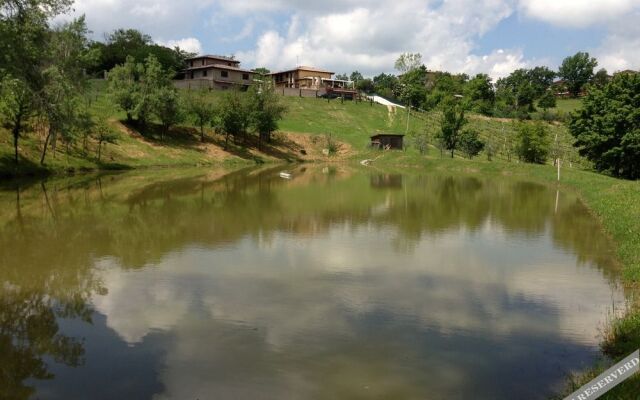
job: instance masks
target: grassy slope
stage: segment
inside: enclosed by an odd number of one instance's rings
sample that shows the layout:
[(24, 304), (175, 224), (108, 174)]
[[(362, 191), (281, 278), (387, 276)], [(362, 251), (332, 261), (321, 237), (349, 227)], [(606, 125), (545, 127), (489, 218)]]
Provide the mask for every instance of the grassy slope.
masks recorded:
[[(243, 149), (238, 148), (222, 157), (222, 152), (213, 144), (204, 147), (198, 142), (195, 128), (186, 123), (162, 142), (126, 132), (122, 126), (118, 126), (119, 136), (117, 145), (107, 145), (100, 164), (95, 159), (96, 144), (91, 142), (86, 154), (78, 149), (66, 153), (60, 150), (54, 159), (50, 153), (47, 157), (46, 170), (56, 172), (71, 170), (129, 168), (156, 166), (205, 165), (221, 164), (230, 165), (248, 165), (254, 162), (255, 155), (243, 154)], [(379, 131), (402, 133), (407, 132), (407, 113), (403, 110), (393, 111), (384, 106), (374, 104), (335, 100), (329, 101), (312, 98), (287, 97), (283, 99), (289, 110), (280, 125), (281, 131), (320, 135), (330, 134), (335, 138), (350, 144), (357, 151), (365, 151), (370, 135)], [(477, 130), (485, 140), (491, 138), (499, 145), (514, 140), (515, 127), (512, 121), (486, 118), (478, 115), (469, 115), (468, 128)], [(90, 111), (97, 117), (108, 119), (115, 125), (126, 116), (114, 106), (105, 93), (105, 82), (98, 80), (92, 82)], [(43, 140), (42, 135), (32, 131), (25, 134), (20, 143), (20, 152), (24, 160), (21, 172), (45, 172), (39, 165), (39, 157)], [(413, 113), (409, 119), (408, 132), (427, 132), (433, 136), (439, 129), (439, 114), (433, 112), (417, 114)], [(13, 171), (11, 140), (8, 131), (0, 131), (0, 173)], [(571, 146), (572, 140), (563, 125), (549, 124), (552, 135), (557, 136), (566, 154), (564, 158), (577, 163), (581, 160)], [(223, 92), (212, 92), (211, 96), (220, 102)]]

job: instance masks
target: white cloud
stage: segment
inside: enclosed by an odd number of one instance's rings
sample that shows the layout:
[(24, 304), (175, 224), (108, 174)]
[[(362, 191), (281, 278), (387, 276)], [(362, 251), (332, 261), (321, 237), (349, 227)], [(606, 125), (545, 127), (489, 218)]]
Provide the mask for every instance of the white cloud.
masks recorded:
[(443, 3), (439, 6), (432, 2), (412, 0), (400, 2), (369, 2), (366, 8), (363, 1), (353, 1), (354, 7), (343, 6), (339, 8), (329, 5), (324, 13), (319, 12), (309, 15), (301, 12), (294, 15), (290, 20), (288, 33), (282, 34), (272, 29), (260, 37), (254, 50), (237, 54), (246, 62), (278, 69), (291, 67), (297, 64), (320, 66), (342, 72), (349, 72), (356, 69), (369, 74), (390, 71), (399, 54), (406, 51), (422, 53), (424, 61), (429, 68), (471, 73), (490, 72), (495, 78), (504, 75), (507, 66), (514, 65), (519, 67), (524, 65), (522, 52), (517, 49), (496, 51), (487, 55), (473, 55), (475, 40), (514, 12), (510, 0), (487, 0), (479, 1), (463, 0)]
[(575, 26), (582, 27), (598, 23), (609, 22), (616, 18), (624, 15), (640, 5), (640, 0), (521, 0), (520, 3), (523, 10), (528, 15), (541, 20), (562, 26)]
[(640, 26), (638, 22), (640, 19), (640, 11), (625, 16), (618, 21), (612, 28), (602, 44), (595, 52), (595, 56), (599, 59), (600, 66), (605, 68), (610, 72), (618, 71), (628, 69), (640, 69)]
[(159, 44), (168, 47), (172, 48), (177, 47), (188, 52), (196, 53), (200, 54), (203, 52), (202, 43), (196, 38), (190, 37), (185, 39), (162, 41), (155, 41)]
[(183, 3), (163, 0), (79, 0), (75, 4), (76, 14), (86, 13), (89, 26), (98, 35), (122, 27), (131, 27), (145, 31), (162, 44), (177, 44), (191, 51), (221, 53), (234, 52), (246, 67), (265, 66), (273, 70), (292, 67), (297, 64), (308, 64), (340, 72), (360, 71), (368, 75), (392, 71), (395, 60), (401, 52), (420, 52), (428, 68), (473, 74), (483, 71), (496, 78), (506, 75), (515, 68), (531, 66), (534, 62), (524, 56), (524, 48), (498, 48), (479, 51), (477, 45), (480, 38), (516, 12), (549, 23), (567, 27), (584, 27), (596, 24), (607, 29), (608, 35), (601, 49), (596, 42), (590, 50), (601, 58), (601, 63), (613, 70), (640, 66), (638, 39), (640, 35), (633, 25), (630, 33), (618, 29), (621, 20), (628, 19), (640, 8), (640, 0), (610, 0), (604, 1), (564, 0), (407, 0), (392, 2), (385, 0), (329, 0), (320, 3), (295, 0), (247, 0), (237, 1), (207, 0)]

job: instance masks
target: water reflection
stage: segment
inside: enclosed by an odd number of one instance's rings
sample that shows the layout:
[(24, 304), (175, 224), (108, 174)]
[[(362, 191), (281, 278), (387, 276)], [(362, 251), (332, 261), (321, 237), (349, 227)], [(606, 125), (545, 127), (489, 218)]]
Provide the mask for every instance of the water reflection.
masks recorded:
[(563, 372), (586, 365), (597, 348), (597, 327), (612, 299), (621, 297), (615, 287), (615, 262), (610, 244), (576, 196), (535, 184), (508, 180), (442, 176), (370, 174), (336, 166), (299, 169), (290, 182), (279, 178), (277, 168), (246, 171), (231, 174), (173, 171), (56, 181), (0, 192), (0, 277), (2, 369), (17, 372), (2, 381), (2, 393), (11, 398), (104, 398), (125, 397), (167, 399), (206, 398), (514, 398), (543, 398), (560, 384)]

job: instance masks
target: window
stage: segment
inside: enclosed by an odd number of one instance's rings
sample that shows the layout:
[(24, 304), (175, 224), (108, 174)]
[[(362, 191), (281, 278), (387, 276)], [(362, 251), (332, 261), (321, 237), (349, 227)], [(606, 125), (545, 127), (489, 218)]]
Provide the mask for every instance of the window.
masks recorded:
[(203, 70), (202, 75), (204, 77), (208, 76), (207, 75), (207, 70)]
[(242, 79), (245, 80), (249, 80), (249, 74), (245, 73), (242, 75)]
[(228, 71), (221, 71), (221, 77), (226, 78), (228, 77)]

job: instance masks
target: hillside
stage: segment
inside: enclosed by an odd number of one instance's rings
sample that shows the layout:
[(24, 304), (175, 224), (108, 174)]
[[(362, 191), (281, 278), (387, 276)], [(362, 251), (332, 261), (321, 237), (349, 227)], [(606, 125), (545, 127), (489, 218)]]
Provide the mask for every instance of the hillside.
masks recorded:
[[(282, 98), (289, 110), (280, 124), (280, 130), (271, 146), (259, 146), (256, 140), (251, 139), (248, 144), (229, 144), (225, 150), (224, 137), (208, 129), (206, 143), (200, 142), (196, 128), (188, 123), (174, 128), (164, 140), (160, 141), (156, 128), (152, 127), (143, 135), (132, 126), (125, 126), (122, 122), (125, 118), (106, 95), (105, 81), (94, 81), (90, 97), (90, 113), (109, 121), (117, 135), (117, 142), (103, 147), (101, 160), (97, 161), (97, 142), (89, 140), (85, 148), (80, 140), (68, 148), (60, 141), (56, 153), (49, 152), (44, 168), (39, 162), (45, 135), (34, 120), (20, 141), (20, 153), (22, 162), (18, 174), (60, 173), (100, 169), (123, 169), (162, 166), (183, 166), (214, 165), (232, 168), (266, 162), (327, 160), (321, 151), (326, 145), (328, 136), (342, 143), (337, 154), (331, 159), (362, 158), (358, 153), (367, 151), (370, 135), (376, 132), (410, 133), (406, 141), (409, 148), (401, 157), (420, 157), (412, 147), (411, 133), (426, 131), (432, 138), (439, 129), (439, 116), (437, 112), (423, 113), (411, 112), (408, 125), (406, 111), (371, 103), (291, 97)], [(508, 158), (507, 148), (515, 143), (515, 125), (511, 120), (489, 118), (471, 114), (467, 128), (477, 130), (484, 140), (492, 140), (499, 149), (498, 158)], [(0, 175), (14, 175), (13, 152), (10, 133), (0, 127)], [(561, 124), (549, 124), (552, 135), (557, 137), (567, 159), (574, 163), (581, 161), (571, 144), (573, 140)], [(215, 101), (221, 101), (224, 92), (210, 92)], [(433, 149), (429, 154), (439, 156)]]

